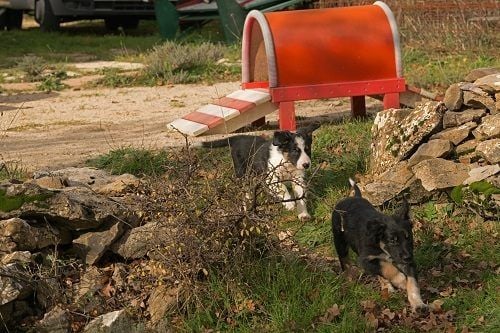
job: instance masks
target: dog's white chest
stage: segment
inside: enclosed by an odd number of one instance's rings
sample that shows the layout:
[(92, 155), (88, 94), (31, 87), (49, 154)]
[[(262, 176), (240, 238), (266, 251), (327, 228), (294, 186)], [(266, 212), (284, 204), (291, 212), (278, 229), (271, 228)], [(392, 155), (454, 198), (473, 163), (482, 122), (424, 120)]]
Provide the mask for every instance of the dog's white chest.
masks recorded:
[(304, 170), (299, 170), (294, 164), (287, 160), (281, 151), (276, 146), (272, 145), (270, 147), (270, 153), (268, 163), (268, 169), (271, 174), (284, 181), (288, 181), (293, 180), (297, 178), (303, 178), (304, 174)]

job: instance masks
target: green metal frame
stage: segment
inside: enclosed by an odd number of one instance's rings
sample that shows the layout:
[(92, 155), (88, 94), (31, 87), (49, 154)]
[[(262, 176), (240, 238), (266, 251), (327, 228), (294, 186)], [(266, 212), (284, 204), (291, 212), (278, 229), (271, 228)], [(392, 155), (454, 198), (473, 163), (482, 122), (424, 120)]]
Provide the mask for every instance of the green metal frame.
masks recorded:
[(242, 6), (235, 0), (216, 0), (218, 12), (211, 10), (204, 12), (199, 11), (196, 15), (189, 13), (185, 13), (185, 15), (181, 15), (173, 4), (168, 0), (155, 0), (155, 10), (161, 36), (165, 39), (175, 39), (179, 26), (179, 20), (194, 21), (204, 21), (216, 19), (220, 19), (223, 32), (227, 43), (233, 43), (240, 42), (246, 16), (250, 10), (257, 9), (266, 12), (277, 11), (293, 5), (302, 4), (312, 0), (291, 0), (279, 2), (281, 0), (260, 0), (252, 2)]
[(175, 38), (179, 27), (179, 14), (177, 11), (175, 6), (168, 0), (155, 0), (155, 14), (157, 23), (159, 28), (160, 36), (164, 39), (171, 40)]

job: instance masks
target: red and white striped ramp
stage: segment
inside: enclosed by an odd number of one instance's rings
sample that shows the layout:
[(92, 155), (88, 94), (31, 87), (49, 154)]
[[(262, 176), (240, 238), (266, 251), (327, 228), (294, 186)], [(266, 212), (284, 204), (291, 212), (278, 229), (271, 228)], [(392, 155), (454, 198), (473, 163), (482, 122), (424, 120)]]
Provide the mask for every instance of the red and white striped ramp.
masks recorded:
[(253, 122), (278, 109), (278, 107), (272, 102), (268, 89), (257, 88), (253, 89), (238, 90), (224, 97), (215, 100), (210, 104), (204, 106), (199, 109), (171, 122), (168, 127), (190, 136), (194, 136), (214, 134), (221, 134), (230, 133)]

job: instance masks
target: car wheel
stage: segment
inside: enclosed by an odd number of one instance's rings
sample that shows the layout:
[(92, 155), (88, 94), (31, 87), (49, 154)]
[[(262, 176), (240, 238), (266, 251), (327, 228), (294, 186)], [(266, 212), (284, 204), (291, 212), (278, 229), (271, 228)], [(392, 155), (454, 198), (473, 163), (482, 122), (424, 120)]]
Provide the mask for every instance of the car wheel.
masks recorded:
[(139, 24), (139, 20), (138, 18), (130, 17), (124, 17), (121, 25), (124, 29), (137, 29)]
[(23, 11), (21, 10), (17, 10), (9, 9), (11, 10), (7, 10), (7, 15), (6, 26), (7, 30), (17, 29), (21, 29), (22, 27), (23, 15)]
[(124, 29), (135, 29), (137, 28), (139, 23), (139, 19), (134, 17), (126, 16), (114, 16), (116, 17), (111, 17), (105, 18), (105, 23), (106, 29), (110, 31), (114, 31), (121, 27)]
[(110, 31), (114, 31), (118, 29), (120, 25), (120, 23), (117, 17), (107, 17), (109, 18), (105, 18), (105, 25), (106, 29)]
[(23, 12), (22, 10), (16, 10), (5, 8), (0, 8), (0, 30), (4, 30), (5, 29), (9, 30), (16, 29), (21, 29), (22, 26)]
[(35, 20), (39, 23), (41, 31), (53, 31), (58, 30), (60, 25), (60, 21), (58, 17), (54, 15), (50, 2), (50, 0), (37, 0), (35, 4)]
[(7, 24), (7, 9), (5, 8), (0, 8), (0, 31), (4, 30), (6, 28)]

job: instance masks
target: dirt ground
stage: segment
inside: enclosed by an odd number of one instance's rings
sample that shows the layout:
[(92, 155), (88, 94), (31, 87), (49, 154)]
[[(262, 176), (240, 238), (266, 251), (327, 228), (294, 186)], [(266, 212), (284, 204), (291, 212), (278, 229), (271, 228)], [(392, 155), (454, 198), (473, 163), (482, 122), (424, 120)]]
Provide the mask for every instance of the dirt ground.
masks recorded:
[[(223, 96), (239, 88), (238, 82), (209, 85), (180, 85), (151, 87), (79, 89), (48, 93), (32, 92), (20, 92), (0, 95), (0, 161), (15, 161), (29, 170), (52, 169), (64, 166), (80, 166), (88, 159), (115, 149), (126, 147), (157, 149), (184, 145), (185, 140), (179, 133), (169, 132), (166, 125), (173, 120), (209, 102), (214, 98)], [(300, 122), (321, 120), (328, 121), (349, 113), (349, 104), (347, 99), (313, 101), (298, 103), (296, 113)], [(276, 129), (276, 112), (266, 118), (269, 122), (269, 130)], [(376, 101), (370, 99), (367, 104), (370, 110), (377, 109), (380, 104)], [(207, 137), (189, 138), (193, 142), (207, 139)]]

